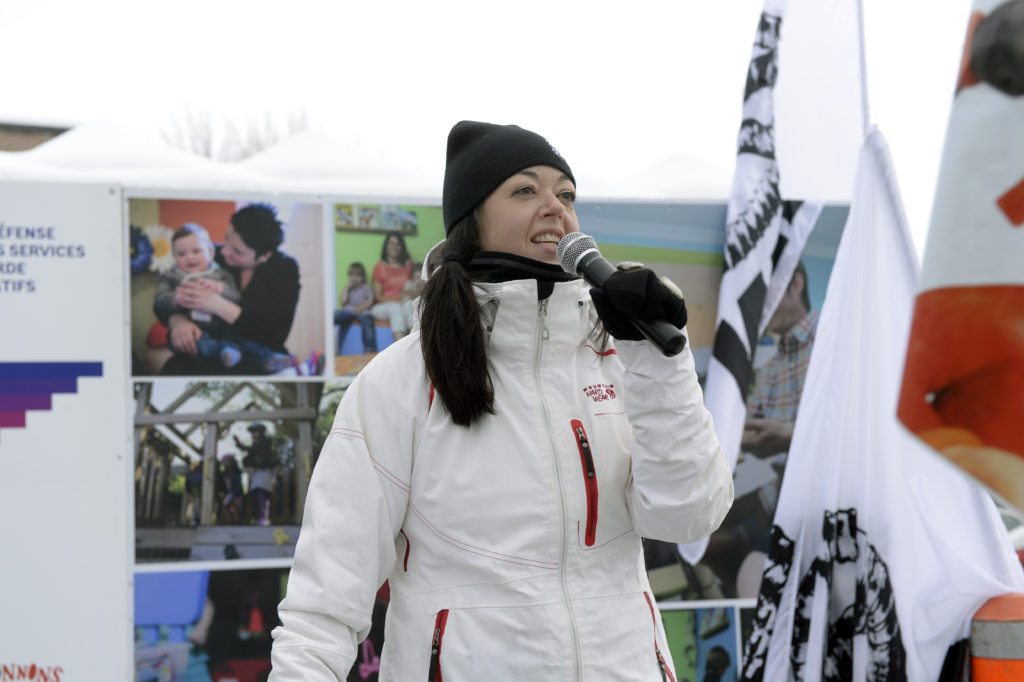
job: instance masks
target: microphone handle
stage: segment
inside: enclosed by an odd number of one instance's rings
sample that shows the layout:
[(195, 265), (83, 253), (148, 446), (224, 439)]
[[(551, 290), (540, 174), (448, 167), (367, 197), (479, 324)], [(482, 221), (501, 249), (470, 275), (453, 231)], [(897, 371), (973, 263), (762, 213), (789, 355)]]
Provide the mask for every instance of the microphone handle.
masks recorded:
[[(639, 332), (651, 343), (658, 347), (666, 357), (671, 357), (677, 355), (685, 348), (686, 339), (680, 330), (666, 320), (662, 319), (645, 321), (629, 316), (630, 321)], [(577, 262), (577, 271), (591, 286), (602, 288), (607, 280), (616, 270), (596, 249), (582, 255)]]

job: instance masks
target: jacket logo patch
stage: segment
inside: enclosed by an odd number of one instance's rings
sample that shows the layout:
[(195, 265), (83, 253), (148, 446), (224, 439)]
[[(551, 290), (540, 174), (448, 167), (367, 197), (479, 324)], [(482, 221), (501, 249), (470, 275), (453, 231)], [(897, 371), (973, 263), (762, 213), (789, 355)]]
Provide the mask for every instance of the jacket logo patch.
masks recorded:
[(617, 397), (614, 385), (602, 383), (585, 386), (582, 391), (596, 403), (599, 403), (604, 401), (613, 400)]

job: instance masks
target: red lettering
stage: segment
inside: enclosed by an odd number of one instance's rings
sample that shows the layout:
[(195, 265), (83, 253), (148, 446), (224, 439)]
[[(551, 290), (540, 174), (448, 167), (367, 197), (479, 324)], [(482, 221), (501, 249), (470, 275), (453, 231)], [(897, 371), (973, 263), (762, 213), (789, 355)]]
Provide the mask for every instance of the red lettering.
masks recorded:
[(42, 666), (35, 663), (25, 665), (21, 664), (6, 664), (0, 665), (0, 682), (17, 682), (23, 680), (29, 680), (35, 682), (60, 682), (64, 671), (61, 666)]

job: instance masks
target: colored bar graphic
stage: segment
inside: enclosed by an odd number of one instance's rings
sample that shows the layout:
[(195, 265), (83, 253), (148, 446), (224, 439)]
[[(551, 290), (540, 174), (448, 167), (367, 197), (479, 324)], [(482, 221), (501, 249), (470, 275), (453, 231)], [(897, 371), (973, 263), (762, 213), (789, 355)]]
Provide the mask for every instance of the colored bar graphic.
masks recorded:
[(23, 410), (18, 412), (0, 412), (0, 428), (22, 428), (25, 426), (26, 414)]
[(24, 428), (26, 424), (26, 413), (30, 410), (52, 410), (52, 394), (77, 392), (78, 378), (83, 377), (102, 377), (102, 362), (66, 362), (0, 363), (0, 428)]
[(50, 410), (52, 407), (52, 399), (50, 394), (13, 394), (7, 395), (0, 392), (0, 412), (16, 411), (21, 410)]
[(102, 376), (102, 363), (96, 362), (42, 362), (40, 363), (0, 363), (0, 379), (15, 378), (34, 379), (91, 376)]
[(10, 379), (0, 378), (0, 395), (51, 395), (55, 393), (73, 393), (77, 391), (77, 378), (73, 377), (68, 378), (46, 379)]

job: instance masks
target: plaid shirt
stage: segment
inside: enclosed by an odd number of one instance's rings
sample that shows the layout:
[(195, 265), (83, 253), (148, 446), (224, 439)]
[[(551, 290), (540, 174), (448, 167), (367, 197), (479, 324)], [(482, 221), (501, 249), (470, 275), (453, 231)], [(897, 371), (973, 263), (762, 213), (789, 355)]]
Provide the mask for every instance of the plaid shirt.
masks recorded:
[(747, 400), (747, 417), (761, 418), (794, 424), (796, 417), (812, 350), (818, 316), (817, 311), (812, 311), (780, 337), (777, 343), (777, 354), (756, 371), (755, 379)]

